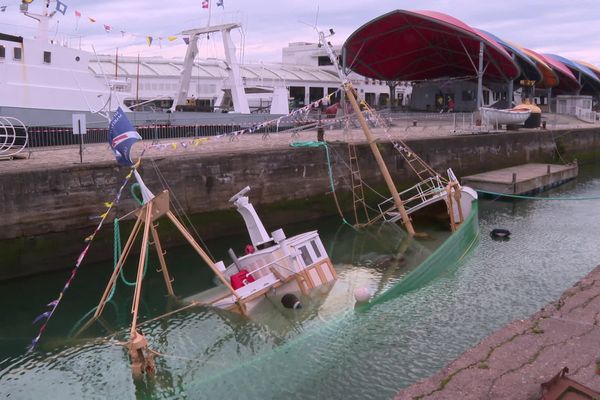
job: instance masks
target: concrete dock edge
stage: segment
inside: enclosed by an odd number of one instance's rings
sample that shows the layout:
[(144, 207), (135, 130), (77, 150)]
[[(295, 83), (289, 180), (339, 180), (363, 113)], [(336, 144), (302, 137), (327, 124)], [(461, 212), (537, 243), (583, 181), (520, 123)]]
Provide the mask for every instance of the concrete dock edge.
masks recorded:
[(396, 399), (534, 399), (540, 398), (540, 384), (548, 381), (566, 366), (570, 371), (568, 377), (596, 391), (600, 391), (600, 377), (598, 373), (600, 354), (600, 264), (585, 277), (563, 293), (558, 300), (547, 305), (528, 319), (513, 321), (484, 339), (434, 375), (399, 392)]

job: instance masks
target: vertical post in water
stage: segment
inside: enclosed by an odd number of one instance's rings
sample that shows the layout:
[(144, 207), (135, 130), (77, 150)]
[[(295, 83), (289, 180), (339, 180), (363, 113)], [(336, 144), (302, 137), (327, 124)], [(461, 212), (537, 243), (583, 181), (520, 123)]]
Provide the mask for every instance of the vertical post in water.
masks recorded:
[(483, 74), (483, 66), (484, 44), (482, 40), (479, 44), (479, 61), (477, 74), (478, 76), (478, 80), (477, 103), (477, 108), (480, 109), (483, 105), (483, 88), (482, 84)]

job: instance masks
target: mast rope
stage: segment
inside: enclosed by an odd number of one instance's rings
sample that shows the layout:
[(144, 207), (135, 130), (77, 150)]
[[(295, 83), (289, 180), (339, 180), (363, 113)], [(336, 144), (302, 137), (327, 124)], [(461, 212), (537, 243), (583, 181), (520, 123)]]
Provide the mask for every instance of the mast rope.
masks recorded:
[(294, 142), (290, 143), (290, 146), (299, 148), (304, 147), (313, 148), (322, 147), (325, 149), (330, 185), (336, 207), (339, 214), (341, 218), (343, 223), (355, 229), (357, 229), (346, 220), (343, 213), (337, 197), (333, 175), (331, 160), (329, 149), (327, 142), (315, 141), (304, 141), (300, 142)]
[(575, 201), (596, 200), (600, 200), (600, 195), (593, 196), (571, 197), (541, 197), (522, 195), (516, 195), (476, 189), (476, 192), (491, 195), (501, 197), (505, 197), (517, 199), (537, 200), (556, 201)]
[(178, 199), (175, 193), (170, 186), (167, 180), (164, 176), (153, 158), (150, 159), (150, 160), (155, 171), (163, 188), (169, 191), (170, 197), (170, 202), (173, 206), (173, 209), (178, 218), (186, 225), (187, 225), (188, 229), (192, 230), (196, 236), (206, 252), (213, 262), (215, 261), (215, 258), (192, 222), (181, 203)]

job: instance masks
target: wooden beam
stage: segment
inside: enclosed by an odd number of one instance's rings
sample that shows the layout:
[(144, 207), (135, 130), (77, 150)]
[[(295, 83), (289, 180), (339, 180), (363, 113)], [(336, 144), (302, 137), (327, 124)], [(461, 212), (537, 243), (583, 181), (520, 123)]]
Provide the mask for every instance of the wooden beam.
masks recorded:
[(394, 203), (402, 218), (403, 223), (407, 230), (410, 236), (414, 236), (415, 232), (410, 219), (405, 209), (396, 187), (379, 150), (375, 142), (375, 139), (372, 134), (362, 113), (354, 95), (351, 84), (348, 83), (344, 85), (345, 92), (353, 108), (354, 112), (357, 117), (363, 131), (373, 154), (390, 192), (394, 200)]
[(142, 289), (142, 282), (144, 274), (144, 269), (147, 252), (148, 240), (150, 229), (152, 225), (152, 212), (153, 202), (150, 202), (145, 205), (145, 215), (144, 228), (141, 247), (141, 251), (138, 266), (136, 283), (132, 305), (132, 314), (133, 314), (131, 327), (130, 331), (131, 337), (135, 337), (136, 330), (139, 307), (139, 303)]
[(219, 269), (217, 269), (210, 257), (206, 253), (171, 211), (166, 212), (167, 216), (180, 232), (188, 242), (217, 276), (222, 283), (229, 289), (234, 296), (243, 315), (246, 315), (245, 307), (242, 300), (235, 290), (223, 275)]
[(169, 274), (163, 252), (162, 247), (160, 243), (159, 236), (153, 224), (151, 226), (151, 231), (154, 243), (155, 249), (156, 250), (161, 267), (161, 269), (169, 295), (174, 297), (174, 292), (172, 286), (170, 274)]
[(130, 250), (137, 235), (141, 226), (142, 221), (141, 217), (138, 217), (119, 259), (107, 286), (105, 290), (95, 313), (93, 317), (98, 317), (102, 312), (109, 294), (112, 290), (112, 288), (116, 282), (116, 280), (129, 254)]

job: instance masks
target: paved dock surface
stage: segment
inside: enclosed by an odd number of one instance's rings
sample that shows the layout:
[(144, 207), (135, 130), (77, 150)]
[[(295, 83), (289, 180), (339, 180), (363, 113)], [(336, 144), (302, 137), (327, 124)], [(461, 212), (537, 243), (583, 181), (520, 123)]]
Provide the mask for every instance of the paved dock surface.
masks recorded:
[(565, 291), (558, 301), (551, 303), (527, 320), (514, 321), (486, 338), (438, 373), (400, 392), (395, 399), (499, 399), (540, 399), (540, 385), (554, 377), (565, 365), (570, 371), (568, 377), (596, 391), (600, 391), (600, 377), (598, 373), (600, 356), (600, 265), (575, 285)]
[[(161, 158), (165, 156), (182, 155), (188, 153), (221, 154), (229, 154), (237, 152), (288, 148), (293, 141), (317, 141), (316, 129), (306, 132), (294, 133), (288, 132), (272, 133), (268, 135), (256, 134), (245, 134), (232, 139), (229, 135), (220, 138), (210, 137), (208, 141), (196, 146), (183, 147), (179, 144), (187, 139), (165, 139), (158, 142), (169, 145), (163, 149), (152, 148), (146, 151), (145, 156)], [(452, 122), (452, 114), (445, 114), (438, 116), (434, 115), (425, 120), (419, 120), (417, 126), (412, 125), (412, 118), (396, 121), (396, 125), (387, 131), (380, 128), (373, 129), (374, 136), (380, 141), (388, 141), (390, 137), (403, 140), (447, 137), (477, 134), (477, 132), (461, 131), (460, 122)], [(25, 152), (20, 154), (28, 159), (0, 160), (0, 173), (30, 170), (62, 168), (66, 165), (80, 163), (79, 146), (36, 148), (29, 155)], [(83, 162), (90, 164), (114, 161), (114, 157), (107, 144), (89, 144), (84, 147)], [(587, 124), (572, 117), (553, 114), (548, 116), (548, 130), (592, 128), (599, 125)], [(358, 143), (365, 142), (364, 134), (360, 129), (332, 130), (325, 128), (325, 140)], [(134, 145), (132, 153), (133, 160), (140, 153), (142, 145)], [(540, 129), (523, 129), (519, 131), (539, 132)], [(151, 142), (145, 141), (144, 145), (148, 146)], [(492, 134), (495, 132), (485, 132), (485, 134)], [(169, 146), (175, 142), (176, 147)]]

